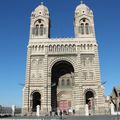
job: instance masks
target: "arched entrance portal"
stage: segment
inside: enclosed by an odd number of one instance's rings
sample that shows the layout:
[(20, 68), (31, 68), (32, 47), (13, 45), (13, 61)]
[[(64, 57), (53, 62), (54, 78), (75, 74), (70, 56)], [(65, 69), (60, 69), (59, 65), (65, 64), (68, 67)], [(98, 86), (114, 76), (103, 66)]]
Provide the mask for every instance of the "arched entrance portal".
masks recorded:
[(35, 112), (36, 112), (36, 108), (38, 104), (39, 105), (41, 106), (41, 96), (39, 92), (34, 92), (32, 96), (32, 103), (33, 101), (32, 107), (32, 111)]
[[(65, 107), (65, 103), (67, 103), (71, 104), (70, 102), (73, 101), (69, 99), (69, 101), (67, 99), (67, 95), (66, 97), (62, 97), (62, 100), (59, 95), (58, 97), (57, 94), (63, 91), (72, 91), (72, 88), (71, 88), (74, 81), (74, 69), (71, 63), (70, 63), (66, 61), (60, 61), (56, 63), (55, 63), (52, 68), (51, 84), (51, 103), (52, 111), (57, 111), (57, 108), (60, 109), (64, 110), (64, 108), (67, 109), (71, 106), (70, 105), (66, 106)], [(64, 107), (59, 107), (59, 106), (63, 106)], [(72, 92), (71, 92), (71, 96), (72, 96)], [(72, 97), (69, 97), (70, 98), (72, 99)], [(65, 96), (64, 94), (63, 96)], [(54, 85), (56, 86), (53, 86)], [(62, 105), (59, 105), (60, 104)]]
[(86, 101), (87, 106), (88, 104), (88, 110), (93, 112), (94, 108), (94, 93), (91, 91), (87, 91), (85, 95)]

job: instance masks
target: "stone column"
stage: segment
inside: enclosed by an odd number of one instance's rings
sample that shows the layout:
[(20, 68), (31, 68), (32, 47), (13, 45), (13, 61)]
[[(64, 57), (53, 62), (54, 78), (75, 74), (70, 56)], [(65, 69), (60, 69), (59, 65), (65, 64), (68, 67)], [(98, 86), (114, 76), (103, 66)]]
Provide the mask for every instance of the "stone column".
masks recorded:
[(73, 102), (72, 106), (73, 104), (72, 108), (75, 109), (77, 115), (81, 114), (80, 113), (80, 103), (81, 105), (80, 100), (80, 55), (79, 50), (80, 52), (79, 47), (78, 45), (76, 49), (77, 55), (74, 59), (74, 66), (73, 64), (74, 70), (74, 78), (73, 76), (74, 80), (73, 84), (74, 82), (72, 91), (73, 97)]
[(52, 71), (48, 72), (48, 92), (47, 90), (48, 94), (47, 92), (48, 96), (47, 95), (48, 99), (48, 109), (47, 107), (49, 113), (51, 110), (51, 86), (52, 88), (51, 83), (51, 72)]
[(44, 66), (44, 73), (45, 85), (46, 87), (44, 93), (45, 91), (44, 96), (45, 94), (44, 99), (45, 100), (44, 103), (45, 107), (44, 105), (45, 110), (47, 113), (48, 114), (50, 112), (51, 108), (51, 76), (50, 75), (51, 71), (49, 74), (48, 69), (49, 69), (48, 66), (48, 52), (47, 54), (48, 50), (48, 46), (46, 46), (45, 49), (45, 53)]

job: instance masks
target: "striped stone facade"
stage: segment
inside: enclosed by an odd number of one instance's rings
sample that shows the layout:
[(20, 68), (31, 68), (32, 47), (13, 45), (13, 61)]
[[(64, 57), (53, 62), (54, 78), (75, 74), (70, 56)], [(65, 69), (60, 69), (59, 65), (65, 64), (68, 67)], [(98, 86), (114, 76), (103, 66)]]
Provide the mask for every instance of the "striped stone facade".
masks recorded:
[(26, 77), (26, 81), (25, 86), (23, 90), (23, 114), (31, 114), (36, 112), (36, 106), (40, 104), (40, 110), (42, 114), (46, 114), (52, 111), (57, 111), (62, 110), (68, 112), (71, 110), (75, 110), (76, 114), (82, 115), (86, 115), (86, 110), (85, 106), (87, 105), (90, 114), (102, 114), (104, 110), (104, 102), (105, 104), (104, 95), (104, 89), (101, 83), (100, 78), (100, 71), (98, 51), (98, 45), (96, 41), (94, 26), (93, 13), (85, 4), (82, 3), (76, 7), (74, 24), (75, 38), (49, 38), (49, 12), (47, 8), (42, 4), (40, 5), (33, 11), (31, 16), (30, 35), (29, 43), (27, 49)]

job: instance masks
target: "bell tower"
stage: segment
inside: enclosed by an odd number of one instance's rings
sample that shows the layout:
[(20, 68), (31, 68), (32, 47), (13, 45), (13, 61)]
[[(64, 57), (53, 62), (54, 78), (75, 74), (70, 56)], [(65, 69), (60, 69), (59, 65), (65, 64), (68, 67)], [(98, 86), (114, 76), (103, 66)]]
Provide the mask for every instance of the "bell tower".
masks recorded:
[(32, 12), (31, 16), (31, 20), (30, 33), (30, 38), (48, 38), (49, 36), (49, 12), (47, 7), (43, 5), (43, 3), (40, 4), (42, 5), (40, 5)]
[(81, 1), (81, 4), (76, 7), (74, 21), (74, 28), (75, 36), (76, 38), (83, 37), (94, 37), (95, 35), (94, 24), (93, 13), (91, 9), (82, 2), (84, 1)]

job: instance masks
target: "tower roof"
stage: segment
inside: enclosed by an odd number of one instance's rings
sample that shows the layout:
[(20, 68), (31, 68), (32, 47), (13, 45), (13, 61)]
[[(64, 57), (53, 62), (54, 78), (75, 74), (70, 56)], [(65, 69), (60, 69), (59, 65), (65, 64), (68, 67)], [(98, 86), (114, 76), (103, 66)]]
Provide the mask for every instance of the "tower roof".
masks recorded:
[(92, 10), (85, 4), (84, 4), (82, 0), (81, 2), (76, 8), (75, 13), (84, 14), (88, 15), (91, 14), (92, 14)]
[(45, 16), (49, 16), (49, 11), (47, 7), (43, 4), (43, 2), (41, 2), (41, 4), (37, 7), (35, 8), (34, 13), (38, 15)]

